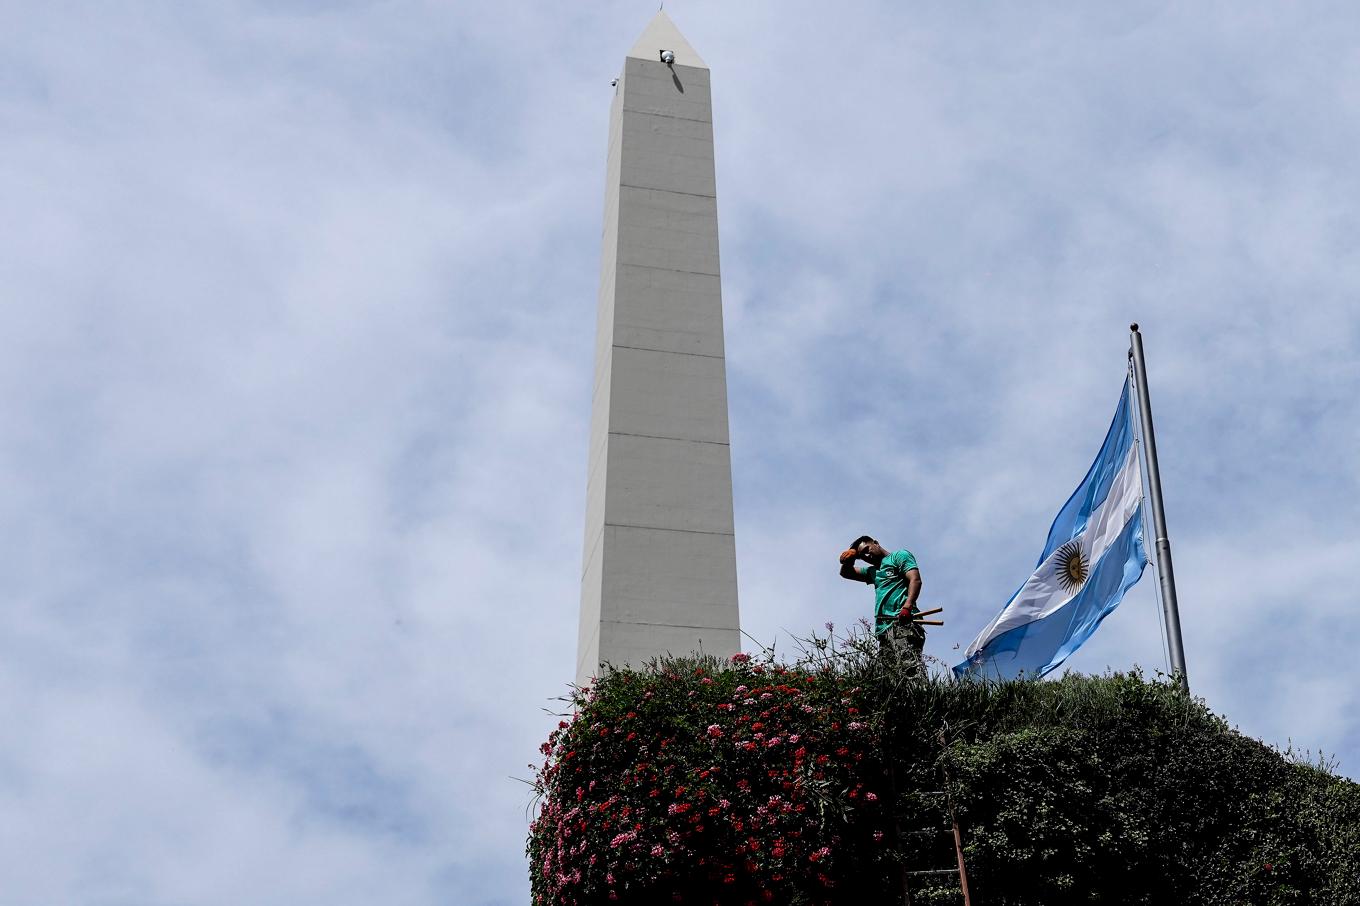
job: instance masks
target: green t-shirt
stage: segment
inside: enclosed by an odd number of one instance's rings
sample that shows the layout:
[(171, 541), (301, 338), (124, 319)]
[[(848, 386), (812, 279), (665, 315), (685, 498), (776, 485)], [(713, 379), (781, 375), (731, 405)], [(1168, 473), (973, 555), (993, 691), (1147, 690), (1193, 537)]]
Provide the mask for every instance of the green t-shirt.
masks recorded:
[(909, 588), (908, 571), (919, 568), (912, 552), (904, 549), (895, 552), (886, 557), (878, 567), (867, 564), (859, 570), (863, 576), (871, 580), (875, 588), (875, 632), (880, 635), (895, 622), (905, 601)]

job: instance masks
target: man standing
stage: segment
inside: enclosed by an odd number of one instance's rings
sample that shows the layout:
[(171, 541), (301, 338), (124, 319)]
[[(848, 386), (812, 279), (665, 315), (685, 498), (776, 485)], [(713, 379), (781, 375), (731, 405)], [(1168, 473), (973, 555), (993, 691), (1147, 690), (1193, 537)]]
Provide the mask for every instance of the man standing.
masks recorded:
[(858, 537), (840, 556), (840, 575), (844, 578), (873, 585), (875, 589), (875, 633), (883, 650), (897, 652), (921, 662), (925, 638), (924, 627), (912, 621), (923, 582), (914, 555), (905, 549), (891, 553), (869, 535)]

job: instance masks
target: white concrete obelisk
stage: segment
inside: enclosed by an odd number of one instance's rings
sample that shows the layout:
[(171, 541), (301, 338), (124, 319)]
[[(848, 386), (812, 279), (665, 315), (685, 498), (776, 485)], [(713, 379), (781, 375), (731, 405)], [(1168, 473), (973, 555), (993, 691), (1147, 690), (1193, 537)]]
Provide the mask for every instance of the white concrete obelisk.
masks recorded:
[(656, 655), (701, 652), (726, 656), (740, 650), (709, 69), (664, 12), (658, 12), (625, 60), (611, 111), (591, 430), (576, 682), (584, 684), (606, 663), (637, 666)]

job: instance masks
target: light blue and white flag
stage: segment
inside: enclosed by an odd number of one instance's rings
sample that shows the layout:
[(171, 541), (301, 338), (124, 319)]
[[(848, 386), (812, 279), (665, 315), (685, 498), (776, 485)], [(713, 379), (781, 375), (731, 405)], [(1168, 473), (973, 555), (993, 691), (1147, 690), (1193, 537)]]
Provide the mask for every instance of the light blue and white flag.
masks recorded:
[(1088, 474), (1055, 518), (1035, 572), (966, 650), (967, 660), (953, 668), (956, 675), (1006, 679), (1042, 676), (1057, 668), (1093, 633), (1101, 621), (1118, 606), (1126, 591), (1140, 578), (1148, 561), (1144, 550), (1142, 492), (1137, 448), (1134, 442), (1129, 384), (1127, 380), (1115, 416), (1099, 453)]

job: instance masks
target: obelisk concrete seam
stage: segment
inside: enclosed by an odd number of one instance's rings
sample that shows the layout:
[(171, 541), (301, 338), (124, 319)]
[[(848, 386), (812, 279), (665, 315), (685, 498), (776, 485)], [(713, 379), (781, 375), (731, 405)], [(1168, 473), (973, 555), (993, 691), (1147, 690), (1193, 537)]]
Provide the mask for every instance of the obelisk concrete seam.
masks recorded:
[(649, 434), (634, 432), (615, 431), (609, 433), (613, 436), (638, 437), (662, 440), (674, 440), (688, 443), (707, 444), (711, 444), (719, 446), (730, 446), (730, 442), (722, 441), (700, 440), (691, 438), (668, 435)]
[(663, 192), (676, 195), (687, 196), (699, 198), (716, 199), (716, 193), (685, 192), (672, 189), (659, 188), (652, 186), (646, 186), (627, 183), (621, 183), (619, 188), (626, 188), (637, 189), (656, 192)]
[(637, 528), (655, 531), (674, 532), (692, 534), (734, 537), (734, 531), (717, 531), (677, 528), (651, 524), (637, 523), (605, 522), (606, 527), (627, 528)]
[(636, 620), (604, 620), (601, 622), (623, 625), (650, 626), (669, 626), (678, 628), (701, 629), (725, 629), (730, 627), (720, 624), (690, 624), (668, 623), (660, 623)]
[(725, 359), (724, 355), (690, 352), (679, 352), (658, 347), (617, 344), (613, 344), (613, 348), (620, 349), (626, 349), (638, 351), (655, 352), (672, 355), (679, 355), (690, 356), (700, 358)]
[(626, 266), (645, 269), (687, 274), (691, 274), (699, 276), (720, 276), (718, 272), (678, 268), (647, 264), (639, 264), (632, 262), (621, 262), (621, 266)]

